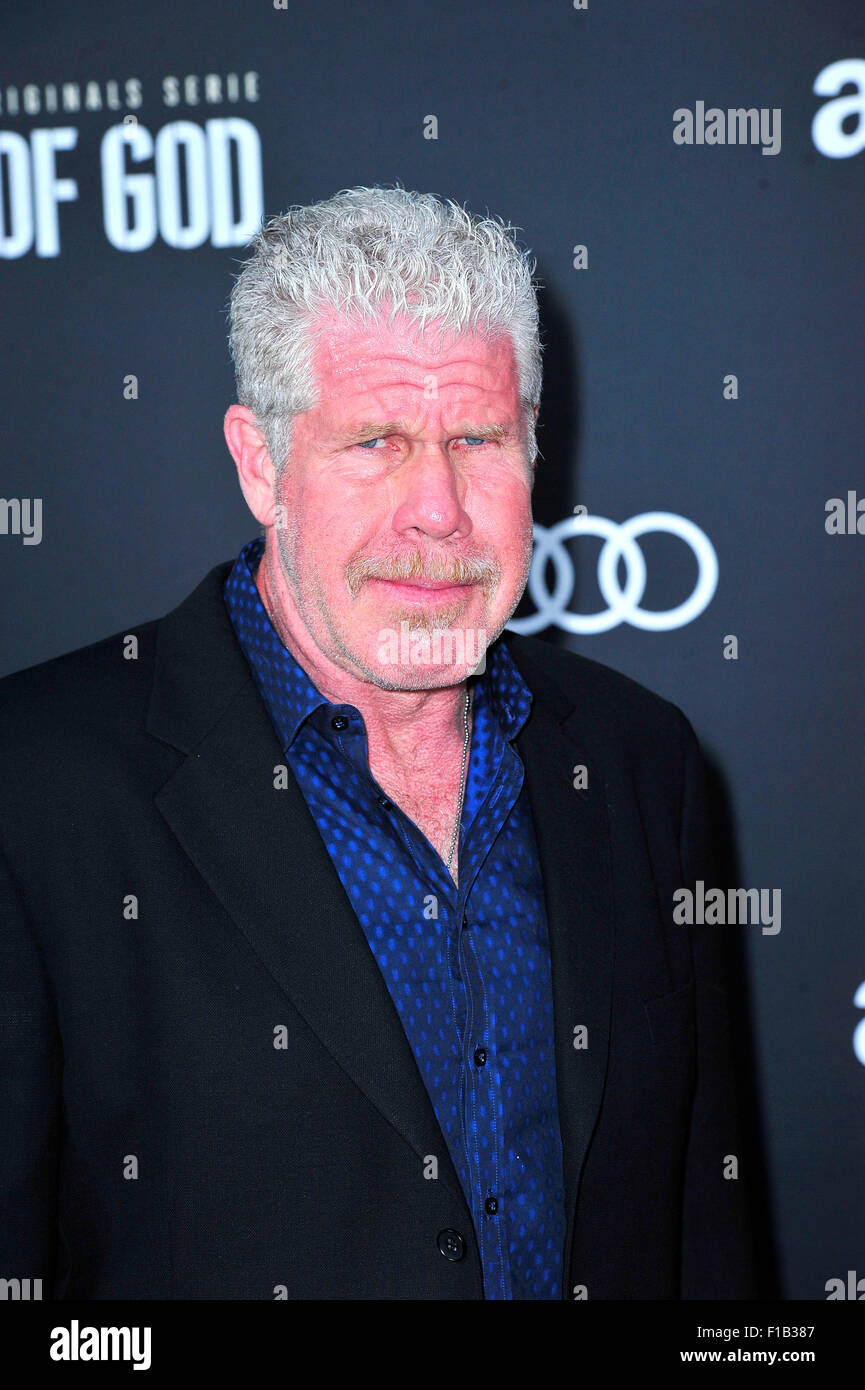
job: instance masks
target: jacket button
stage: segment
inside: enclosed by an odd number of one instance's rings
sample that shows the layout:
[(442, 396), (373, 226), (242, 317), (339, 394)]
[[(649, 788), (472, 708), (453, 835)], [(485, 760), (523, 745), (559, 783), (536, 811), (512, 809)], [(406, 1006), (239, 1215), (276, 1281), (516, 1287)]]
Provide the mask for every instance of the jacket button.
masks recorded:
[(463, 1258), (465, 1251), (465, 1243), (463, 1237), (456, 1230), (448, 1228), (438, 1233), (438, 1247), (441, 1254), (450, 1261), (458, 1261)]

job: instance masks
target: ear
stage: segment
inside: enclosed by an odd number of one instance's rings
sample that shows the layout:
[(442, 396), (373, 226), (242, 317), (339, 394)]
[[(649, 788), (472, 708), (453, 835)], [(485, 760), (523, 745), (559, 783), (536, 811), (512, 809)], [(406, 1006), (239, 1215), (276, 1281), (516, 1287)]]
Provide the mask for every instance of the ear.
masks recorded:
[(275, 487), (275, 469), (264, 438), (257, 425), (252, 411), (239, 404), (232, 404), (227, 410), (224, 420), (224, 435), (227, 446), (236, 464), (239, 483), (250, 511), (263, 527), (273, 526), (276, 508)]

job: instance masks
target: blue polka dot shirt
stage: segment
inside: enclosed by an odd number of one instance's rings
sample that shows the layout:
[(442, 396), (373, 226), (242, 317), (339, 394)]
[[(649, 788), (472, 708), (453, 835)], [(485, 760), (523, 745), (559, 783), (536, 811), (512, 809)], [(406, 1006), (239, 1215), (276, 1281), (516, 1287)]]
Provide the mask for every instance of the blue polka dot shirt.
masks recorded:
[(486, 670), (474, 680), (472, 730), (459, 847), (459, 887), (424, 834), (380, 789), (369, 770), (365, 725), (357, 707), (329, 703), (280, 640), (259, 597), (254, 578), (264, 543), (260, 537), (243, 547), (223, 590), (231, 621), (286, 756), (392, 996), (467, 1199), (478, 1242), (486, 1299), (561, 1299), (564, 1228), (562, 1157), (556, 1091), (550, 954), (540, 866), (522, 764), (513, 742), (529, 715), (532, 696), (501, 640), (488, 649)]

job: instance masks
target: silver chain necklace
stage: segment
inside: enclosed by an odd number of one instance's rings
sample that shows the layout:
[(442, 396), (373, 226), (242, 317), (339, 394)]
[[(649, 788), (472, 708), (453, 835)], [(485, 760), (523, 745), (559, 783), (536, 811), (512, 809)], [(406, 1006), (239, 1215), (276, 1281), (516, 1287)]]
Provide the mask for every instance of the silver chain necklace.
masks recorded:
[(464, 739), (460, 775), (460, 787), (455, 826), (446, 863), (449, 873), (460, 827), (465, 787), (464, 779), (469, 740), (469, 712), (471, 696), (467, 688), (464, 709)]

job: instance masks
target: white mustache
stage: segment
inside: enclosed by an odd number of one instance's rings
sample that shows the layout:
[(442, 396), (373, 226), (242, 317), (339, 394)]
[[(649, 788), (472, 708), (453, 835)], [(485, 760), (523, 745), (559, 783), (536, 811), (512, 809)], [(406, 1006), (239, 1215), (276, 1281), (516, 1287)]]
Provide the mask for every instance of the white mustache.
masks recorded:
[(435, 556), (424, 559), (418, 551), (410, 555), (395, 557), (357, 557), (346, 566), (346, 580), (350, 593), (355, 597), (363, 583), (372, 578), (407, 582), (422, 579), (437, 583), (449, 583), (455, 585), (477, 584), (488, 590), (498, 581), (500, 570), (498, 565), (488, 560), (446, 556)]

